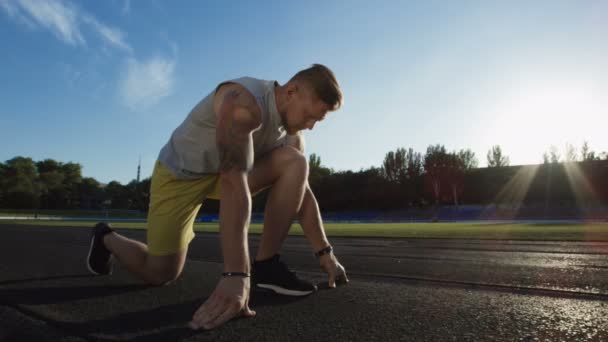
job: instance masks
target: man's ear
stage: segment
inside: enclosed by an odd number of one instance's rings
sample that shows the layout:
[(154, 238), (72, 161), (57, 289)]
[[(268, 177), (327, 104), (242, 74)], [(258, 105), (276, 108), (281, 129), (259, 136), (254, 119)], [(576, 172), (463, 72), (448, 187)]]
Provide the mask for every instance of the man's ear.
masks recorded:
[(299, 90), (298, 85), (294, 82), (289, 82), (287, 85), (287, 93), (289, 96), (293, 96)]

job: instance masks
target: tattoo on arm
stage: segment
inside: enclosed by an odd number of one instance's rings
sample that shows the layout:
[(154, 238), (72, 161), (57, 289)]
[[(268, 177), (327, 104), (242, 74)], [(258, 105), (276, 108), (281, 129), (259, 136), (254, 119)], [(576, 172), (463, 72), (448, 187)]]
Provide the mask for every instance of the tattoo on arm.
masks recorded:
[(226, 172), (231, 170), (242, 171), (248, 171), (253, 161), (252, 150), (251, 124), (242, 122), (244, 120), (238, 120), (237, 115), (237, 111), (241, 110), (238, 105), (240, 93), (238, 90), (230, 90), (224, 97), (223, 107), (225, 105), (225, 110), (220, 117), (218, 122), (217, 139), (220, 161), (220, 172)]
[(237, 133), (243, 128), (238, 128), (239, 124), (230, 121), (227, 128), (221, 131), (224, 137), (219, 137), (220, 141), (218, 145), (220, 160), (220, 172), (225, 172), (235, 168), (238, 171), (247, 171), (249, 167), (249, 135), (243, 136), (243, 133)]

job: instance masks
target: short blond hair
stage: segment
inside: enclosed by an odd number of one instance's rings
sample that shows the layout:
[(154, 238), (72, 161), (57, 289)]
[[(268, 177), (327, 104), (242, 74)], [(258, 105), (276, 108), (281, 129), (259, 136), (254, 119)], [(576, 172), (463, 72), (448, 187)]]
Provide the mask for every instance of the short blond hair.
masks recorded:
[(319, 99), (329, 106), (331, 111), (335, 111), (341, 107), (343, 101), (342, 94), (339, 84), (333, 72), (326, 66), (319, 64), (313, 64), (310, 68), (302, 70), (295, 74), (289, 81), (300, 81), (309, 84)]

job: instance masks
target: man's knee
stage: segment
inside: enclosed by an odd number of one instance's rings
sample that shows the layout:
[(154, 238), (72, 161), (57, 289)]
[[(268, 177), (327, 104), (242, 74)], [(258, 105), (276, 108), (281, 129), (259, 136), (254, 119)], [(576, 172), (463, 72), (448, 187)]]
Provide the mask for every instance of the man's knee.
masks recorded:
[(147, 279), (149, 284), (159, 286), (169, 284), (177, 279), (183, 270), (185, 256), (185, 252), (173, 255), (160, 257), (156, 256), (148, 256), (146, 263), (146, 267), (149, 272)]
[(174, 269), (170, 269), (156, 272), (147, 280), (151, 285), (158, 286), (168, 285), (177, 279), (181, 273), (181, 269), (176, 268)]
[(271, 186), (283, 177), (287, 177), (293, 181), (295, 177), (297, 183), (304, 183), (308, 178), (308, 163), (305, 156), (298, 150), (290, 146), (285, 146), (273, 150), (270, 154), (265, 156), (254, 165), (254, 169), (250, 173), (248, 177), (248, 181), (252, 194), (256, 194), (266, 188)]
[(291, 146), (287, 146), (280, 148), (278, 152), (280, 153), (281, 163), (284, 167), (283, 170), (287, 170), (287, 168), (291, 168), (291, 173), (295, 169), (303, 171), (305, 175), (308, 175), (308, 162), (304, 154), (295, 148)]

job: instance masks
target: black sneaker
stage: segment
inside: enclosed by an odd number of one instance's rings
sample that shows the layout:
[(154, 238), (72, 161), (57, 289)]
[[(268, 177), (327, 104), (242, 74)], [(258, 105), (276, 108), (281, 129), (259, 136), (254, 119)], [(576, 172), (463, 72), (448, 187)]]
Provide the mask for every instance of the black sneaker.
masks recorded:
[(305, 296), (314, 292), (318, 289), (314, 284), (298, 278), (295, 273), (290, 271), (285, 263), (281, 262), (279, 254), (277, 254), (271, 258), (263, 261), (255, 261), (252, 266), (252, 287), (255, 289), (271, 290), (279, 294), (291, 296)]
[(103, 236), (114, 231), (107, 223), (101, 222), (93, 227), (90, 240), (90, 246), (86, 262), (90, 272), (96, 275), (106, 275), (112, 273), (112, 254), (105, 246), (103, 242)]

